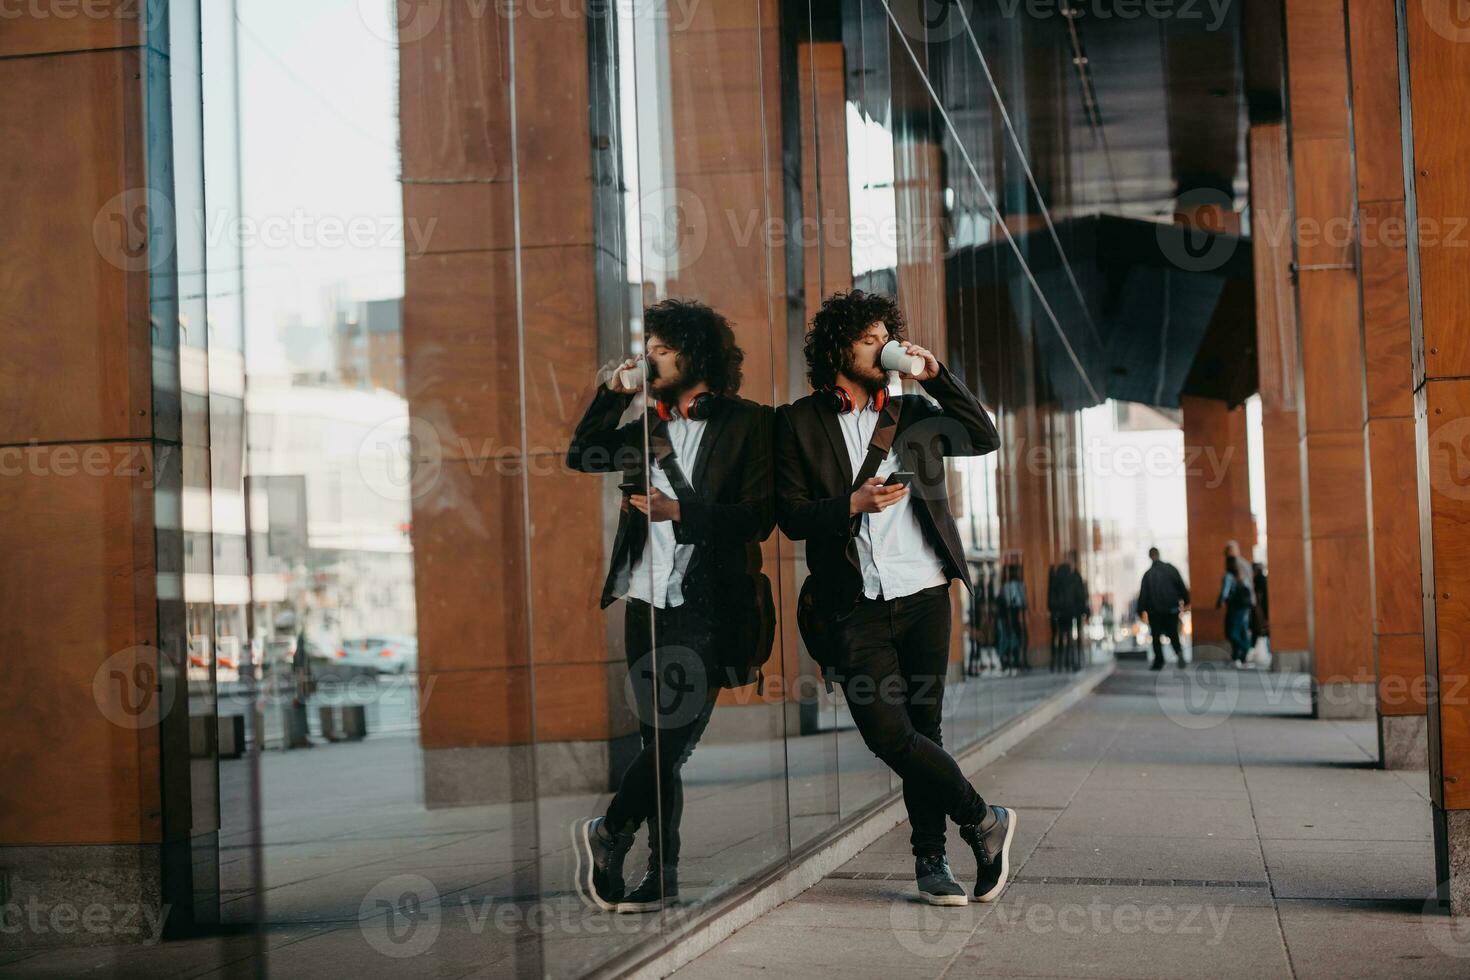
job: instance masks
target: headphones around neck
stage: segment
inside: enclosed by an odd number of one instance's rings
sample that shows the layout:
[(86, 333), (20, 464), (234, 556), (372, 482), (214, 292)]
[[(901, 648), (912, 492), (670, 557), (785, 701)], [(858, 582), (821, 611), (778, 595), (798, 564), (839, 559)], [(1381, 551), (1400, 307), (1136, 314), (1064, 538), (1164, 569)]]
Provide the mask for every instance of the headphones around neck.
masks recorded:
[[(850, 392), (843, 386), (834, 384), (820, 390), (817, 394), (832, 410), (840, 414), (845, 414), (855, 410), (855, 402)], [(881, 388), (871, 397), (871, 406), (874, 411), (881, 412), (887, 404), (889, 397), (888, 388)]]
[[(707, 420), (713, 412), (716, 404), (716, 396), (711, 392), (705, 391), (694, 395), (690, 402), (684, 417), (690, 420)], [(659, 398), (655, 403), (656, 412), (661, 419), (667, 421), (680, 416), (676, 403), (670, 404)]]

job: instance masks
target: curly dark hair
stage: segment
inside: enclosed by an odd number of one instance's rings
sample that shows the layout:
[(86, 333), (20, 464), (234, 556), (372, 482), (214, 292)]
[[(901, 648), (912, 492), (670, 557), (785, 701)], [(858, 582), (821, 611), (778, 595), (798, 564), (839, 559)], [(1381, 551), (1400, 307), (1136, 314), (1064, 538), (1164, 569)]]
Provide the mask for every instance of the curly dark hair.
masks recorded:
[(703, 381), (716, 395), (734, 395), (739, 391), (743, 378), (744, 351), (737, 345), (732, 328), (726, 317), (703, 303), (693, 300), (670, 298), (648, 307), (644, 312), (644, 336), (656, 335), (678, 352), (680, 370), (693, 381)]
[(808, 367), (808, 379), (814, 389), (819, 390), (835, 384), (838, 373), (846, 371), (851, 365), (852, 344), (864, 334), (875, 321), (883, 321), (892, 340), (902, 340), (905, 327), (904, 318), (896, 302), (888, 297), (855, 289), (848, 292), (837, 292), (828, 297), (813, 318), (805, 337), (804, 352)]

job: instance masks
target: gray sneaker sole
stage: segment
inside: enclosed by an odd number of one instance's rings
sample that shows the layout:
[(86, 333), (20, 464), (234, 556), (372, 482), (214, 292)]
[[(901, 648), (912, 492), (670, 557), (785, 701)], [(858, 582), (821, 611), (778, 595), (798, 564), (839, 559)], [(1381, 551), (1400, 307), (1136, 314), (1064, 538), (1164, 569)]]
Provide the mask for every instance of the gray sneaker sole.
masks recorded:
[(988, 903), (994, 901), (1004, 889), (1009, 877), (1008, 857), (1014, 834), (1018, 821), (1018, 816), (1015, 810), (1010, 808), (1002, 808), (1009, 816), (1007, 829), (1001, 850), (1001, 867), (1000, 874), (995, 885), (982, 895), (976, 894), (976, 900), (982, 903)]
[(960, 907), (969, 905), (968, 895), (963, 894), (953, 895), (941, 895), (921, 892), (922, 897), (929, 905), (948, 907)]
[(625, 914), (637, 914), (658, 911), (663, 908), (666, 903), (673, 904), (674, 898), (659, 899), (643, 902), (620, 901), (612, 908), (616, 913)]
[(577, 870), (576, 883), (579, 897), (590, 907), (606, 911), (617, 911), (616, 905), (607, 902), (597, 895), (593, 881), (595, 866), (590, 840), (590, 832), (593, 819), (586, 819), (572, 826), (573, 843), (577, 853)]

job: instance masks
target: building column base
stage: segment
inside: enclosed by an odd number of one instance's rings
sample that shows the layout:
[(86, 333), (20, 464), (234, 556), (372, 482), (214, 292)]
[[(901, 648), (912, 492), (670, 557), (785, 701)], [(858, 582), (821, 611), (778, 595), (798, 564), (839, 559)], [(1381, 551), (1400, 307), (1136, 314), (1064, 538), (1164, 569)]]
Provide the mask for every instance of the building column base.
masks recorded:
[(1378, 722), (1381, 766), (1385, 769), (1424, 770), (1428, 769), (1428, 732), (1427, 717), (1423, 715), (1380, 716)]
[(1377, 711), (1377, 692), (1375, 683), (1346, 681), (1331, 681), (1324, 683), (1313, 681), (1313, 708), (1315, 718), (1327, 720), (1342, 720), (1374, 718)]
[(422, 765), (425, 806), (430, 809), (456, 806), (529, 802), (540, 796), (602, 794), (615, 787), (622, 773), (639, 749), (639, 736), (635, 733), (604, 741), (571, 741), (545, 742), (534, 745), (455, 747), (422, 750)]
[(1278, 651), (1273, 648), (1272, 652), (1271, 671), (1277, 673), (1311, 673), (1311, 661), (1310, 652), (1305, 650), (1298, 650)]
[[(176, 928), (170, 921), (174, 911), (165, 903), (163, 878), (165, 844), (134, 844), (21, 845), (0, 847), (0, 929), (5, 935), (4, 948), (43, 948), (154, 943)], [(182, 859), (188, 861), (188, 842), (181, 842)], [(176, 911), (187, 918), (186, 908)]]
[(1444, 810), (1436, 806), (1432, 808), (1438, 897), (1442, 905), (1447, 905), (1450, 914), (1459, 917), (1470, 916), (1470, 810)]
[(1204, 663), (1208, 662), (1227, 663), (1232, 659), (1230, 646), (1210, 641), (1193, 642), (1190, 646), (1190, 662), (1195, 663)]

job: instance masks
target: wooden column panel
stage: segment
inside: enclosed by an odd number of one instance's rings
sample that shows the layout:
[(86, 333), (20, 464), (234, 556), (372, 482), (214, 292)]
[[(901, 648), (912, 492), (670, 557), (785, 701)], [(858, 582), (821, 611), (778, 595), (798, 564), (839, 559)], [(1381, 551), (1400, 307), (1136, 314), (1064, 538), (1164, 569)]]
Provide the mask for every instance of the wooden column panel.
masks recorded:
[(1020, 397), (1014, 405), (1008, 404), (1000, 418), (1002, 446), (997, 476), (1002, 556), (1021, 561), (1028, 604), (1029, 663), (1045, 665), (1049, 657), (1050, 622), (1047, 607), (1047, 579), (1050, 566), (1059, 560), (1053, 531), (1052, 464), (1047, 417), (1051, 407), (1028, 404)]
[[(606, 561), (601, 544), (607, 538), (602, 477), (568, 472), (563, 461), (570, 436), (589, 398), (598, 360), (587, 24), (581, 17), (516, 18), (514, 24), (497, 8), (480, 15), (461, 5), (447, 3), (427, 37), (401, 42), (399, 89), (405, 221), (434, 232), (406, 260), (403, 339), (405, 384), (417, 445), (413, 535), (422, 699), (421, 738), (424, 749), (525, 745), (532, 740), (604, 742), (628, 726), (613, 710), (622, 694), (609, 692), (609, 669), (622, 661), (621, 648), (610, 651), (597, 601)], [(555, 681), (537, 686), (537, 732), (531, 732), (531, 663)]]
[[(152, 459), (146, 445), (127, 446), (102, 442), (22, 448), (0, 447), (6, 505), (0, 509), (0, 548), (8, 558), (0, 567), (0, 607), (7, 625), (7, 682), (0, 686), (0, 771), (0, 838), (6, 845), (145, 843), (162, 840), (159, 708), (170, 707), (139, 679), (156, 677), (158, 633)], [(77, 462), (94, 456), (106, 462), (95, 471)], [(174, 700), (185, 695), (175, 686)]]
[(937, 352), (943, 359), (948, 336), (946, 324), (943, 197), (940, 146), (931, 140), (909, 137), (895, 140), (895, 216), (899, 231), (897, 269), (898, 299), (904, 311), (911, 341)]
[[(149, 311), (150, 226), (160, 223), (146, 189), (144, 97), (137, 18), (104, 3), (95, 17), (9, 16), (0, 23), (0, 134), (0, 178), (6, 188), (5, 220), (0, 227), (0, 513), (0, 621), (6, 622), (6, 680), (0, 691), (0, 841), (7, 845), (150, 845), (172, 835), (189, 826), (188, 770), (173, 756), (166, 774), (161, 744), (183, 725), (187, 707), (181, 678), (160, 679), (167, 651), (182, 655), (183, 625), (160, 615), (179, 606), (158, 594), (160, 566), (154, 523), (160, 476), (154, 469), (153, 354)], [(119, 850), (119, 875), (87, 883), (94, 899), (157, 900), (144, 881), (157, 879), (156, 849)], [(12, 877), (17, 903), (35, 886), (82, 897), (74, 878), (59, 853), (53, 867)], [(120, 869), (136, 861), (136, 881)]]
[(1470, 275), (1466, 275), (1466, 257), (1470, 250), (1470, 183), (1464, 179), (1464, 150), (1470, 142), (1470, 113), (1466, 112), (1465, 94), (1470, 87), (1470, 51), (1461, 9), (1453, 0), (1423, 0), (1406, 22), (1412, 113), (1412, 181), (1420, 234), (1415, 255), (1418, 267), (1418, 298), (1423, 311), (1415, 338), (1416, 380), (1470, 376)]
[(801, 151), (803, 225), (801, 243), (804, 248), (804, 292), (808, 317), (815, 312), (824, 296), (852, 286), (851, 233), (844, 64), (845, 52), (841, 42), (824, 42), (798, 45), (798, 87), (802, 112)]
[[(780, 55), (777, 8), (768, 2), (709, 6), (684, 21), (669, 20), (670, 170), (662, 175), (667, 188), (683, 206), (677, 269), (665, 285), (667, 295), (694, 297), (726, 315), (745, 354), (742, 396), (767, 405), (787, 400), (785, 247), (803, 248), (809, 316), (823, 295), (851, 285), (846, 174), (846, 126), (841, 44), (800, 45), (798, 56), (802, 114), (803, 226), (791, 241), (779, 234), (783, 180), (780, 165)], [(782, 591), (783, 684), (768, 684), (759, 698), (753, 688), (721, 691), (719, 704), (729, 706), (793, 699), (801, 692), (799, 642), (795, 628), (796, 548), (776, 533), (762, 547), (763, 570)], [(777, 652), (767, 668), (775, 673)]]
[(1256, 322), (1262, 420), (1262, 442), (1270, 592), (1271, 647), (1281, 663), (1293, 666), (1302, 661), (1310, 647), (1310, 612), (1307, 600), (1305, 530), (1300, 442), (1299, 346), (1292, 272), (1292, 240), (1289, 230), (1291, 204), (1285, 126), (1279, 123), (1253, 126), (1248, 137), (1253, 238), (1252, 247), (1256, 292)]
[(1290, 160), (1297, 275), (1296, 299), (1300, 362), (1307, 578), (1310, 588), (1313, 665), (1318, 712), (1353, 717), (1370, 709), (1360, 692), (1375, 679), (1367, 475), (1365, 384), (1356, 240), (1353, 233), (1358, 197), (1354, 179), (1346, 19), (1342, 0), (1289, 0), (1286, 9), (1290, 118)]
[[(662, 185), (682, 203), (678, 265), (666, 287), (668, 295), (695, 297), (726, 314), (745, 353), (743, 395), (769, 404), (775, 390), (773, 380), (788, 376), (784, 336), (785, 300), (783, 243), (777, 229), (781, 212), (779, 36), (776, 5), (768, 0), (760, 9), (752, 3), (726, 5), (729, 11), (711, 11), (686, 23), (670, 17), (668, 33), (669, 163)], [(837, 135), (823, 123), (823, 147)]]
[[(140, 439), (152, 437), (152, 363), (148, 300), (147, 203), (142, 140), (142, 88), (139, 52), (129, 49), (0, 60), (0, 132), (6, 133), (6, 152), (0, 155), (0, 180), (8, 189), (4, 227), (0, 232), (0, 263), (5, 279), (0, 298), (0, 430), (0, 443)], [(14, 31), (43, 19), (5, 20), (0, 52)]]
[(1417, 421), (1422, 435), (1420, 499), (1429, 498), (1421, 520), (1427, 546), (1424, 559), (1427, 670), (1432, 681), (1429, 707), (1431, 787), (1436, 803), (1447, 810), (1470, 810), (1470, 703), (1465, 692), (1470, 691), (1470, 457), (1470, 380), (1429, 378), (1419, 391), (1420, 416)]
[[(7, 8), (3, 20), (4, 30), (0, 32), (0, 59), (23, 55), (42, 55), (136, 47), (140, 42), (144, 17), (158, 12), (159, 7), (135, 0), (92, 0), (88, 4), (64, 5), (18, 5)], [(49, 12), (52, 16), (32, 15), (38, 11)], [(82, 163), (86, 157), (80, 153), (75, 162)]]
[(1413, 394), (1407, 238), (1399, 92), (1399, 61), (1397, 23), (1393, 5), (1363, 0), (1349, 0), (1348, 9), (1354, 147), (1358, 202), (1357, 239), (1361, 286), (1361, 329), (1365, 372), (1366, 444), (1369, 460), (1371, 586), (1374, 644), (1379, 687), (1378, 708), (1380, 716), (1424, 715), (1423, 619), (1420, 598), (1420, 562), (1417, 498), (1403, 492), (1416, 481), (1416, 455), (1413, 438)]
[(1435, 839), (1440, 895), (1457, 915), (1470, 914), (1470, 795), (1470, 701), (1465, 694), (1470, 673), (1470, 454), (1470, 324), (1470, 276), (1466, 275), (1465, 247), (1457, 247), (1452, 233), (1470, 213), (1470, 191), (1464, 179), (1463, 158), (1470, 136), (1470, 52), (1459, 7), (1449, 0), (1413, 4), (1401, 25), (1408, 58), (1404, 67), (1406, 160), (1413, 162), (1405, 181), (1406, 213), (1417, 217), (1418, 235), (1409, 246), (1410, 334), (1414, 360), (1416, 452), (1426, 671), (1431, 684), (1428, 705), (1430, 788), (1435, 807)]
[(1305, 654), (1311, 647), (1311, 607), (1308, 590), (1299, 419), (1295, 411), (1262, 412), (1264, 476), (1266, 482), (1271, 645), (1274, 654)]
[(1193, 610), (1193, 638), (1197, 650), (1205, 644), (1226, 647), (1222, 610), (1213, 609), (1224, 569), (1223, 553), (1227, 541), (1234, 540), (1240, 545), (1242, 554), (1249, 562), (1255, 535), (1250, 508), (1248, 453), (1244, 407), (1232, 409), (1219, 400), (1186, 396), (1181, 399), (1186, 459), (1193, 460), (1185, 476), (1189, 558), (1188, 568)]

